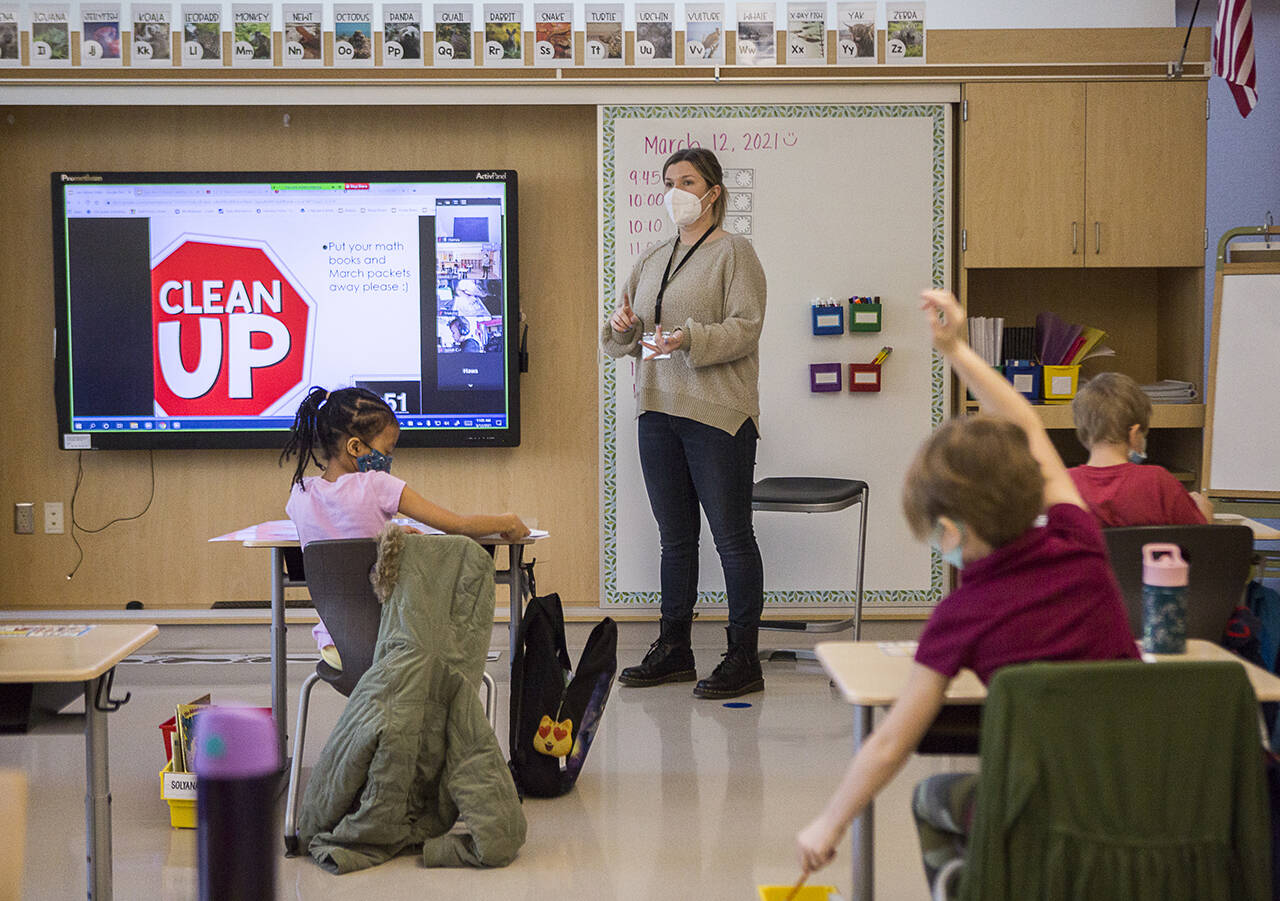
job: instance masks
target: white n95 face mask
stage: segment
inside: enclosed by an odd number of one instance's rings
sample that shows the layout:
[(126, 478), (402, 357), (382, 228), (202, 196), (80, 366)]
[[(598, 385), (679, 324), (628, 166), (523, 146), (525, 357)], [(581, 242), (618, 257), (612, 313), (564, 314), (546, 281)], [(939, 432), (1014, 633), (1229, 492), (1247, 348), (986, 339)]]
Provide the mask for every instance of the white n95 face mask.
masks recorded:
[(702, 213), (702, 201), (710, 191), (700, 197), (682, 189), (672, 187), (664, 196), (664, 204), (667, 212), (673, 223), (679, 227), (684, 227), (696, 222)]

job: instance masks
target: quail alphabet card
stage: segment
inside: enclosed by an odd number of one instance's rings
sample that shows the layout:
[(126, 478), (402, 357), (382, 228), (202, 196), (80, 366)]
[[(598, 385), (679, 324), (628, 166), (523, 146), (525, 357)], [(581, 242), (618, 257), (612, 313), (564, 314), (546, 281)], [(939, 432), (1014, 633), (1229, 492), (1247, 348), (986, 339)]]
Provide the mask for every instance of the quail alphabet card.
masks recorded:
[(595, 4), (587, 3), (584, 7), (584, 64), (588, 66), (621, 66), (624, 62), (624, 35), (625, 5), (620, 3)]
[(371, 67), (373, 63), (373, 3), (352, 3), (342, 4), (334, 3), (334, 65), (341, 67)]
[(273, 5), (261, 3), (232, 3), (232, 67), (266, 68), (274, 65), (273, 22)]
[(80, 43), (80, 66), (117, 67), (122, 66), (122, 15), (121, 4), (117, 2), (95, 3), (80, 3), (81, 38)]
[(877, 63), (877, 4), (873, 2), (839, 2), (837, 6), (836, 35), (836, 65), (873, 65)]
[(434, 66), (474, 67), (473, 8), (470, 3), (435, 4), (434, 11)]
[(324, 37), (323, 22), (323, 6), (319, 3), (287, 3), (282, 5), (282, 25), (283, 31), (282, 62), (285, 67), (319, 67), (324, 65), (323, 41)]
[(222, 18), (223, 8), (221, 3), (183, 3), (181, 7), (180, 15), (182, 26), (182, 67), (219, 67), (223, 66), (222, 51)]
[(635, 37), (634, 60), (636, 66), (674, 66), (674, 3), (638, 3), (635, 7)]
[(486, 4), (483, 7), (484, 41), (483, 64), (487, 66), (504, 67), (523, 66), (523, 3)]
[(535, 3), (533, 8), (534, 18), (534, 66), (562, 67), (575, 65), (575, 38), (573, 26), (573, 5), (569, 3)]
[(382, 30), (383, 36), (381, 64), (388, 67), (422, 67), (424, 63), (423, 42), (423, 9), (420, 3), (398, 4), (384, 3), (382, 7)]
[(171, 3), (131, 3), (130, 7), (131, 19), (131, 45), (130, 65), (137, 67), (170, 67), (174, 65), (173, 39), (173, 8)]
[(684, 65), (723, 65), (725, 58), (724, 19), (724, 6), (720, 3), (685, 3)]
[(29, 61), (32, 66), (62, 67), (71, 65), (70, 46), (70, 5), (65, 3), (55, 4), (34, 4), (30, 6), (31, 25), (30, 32)]

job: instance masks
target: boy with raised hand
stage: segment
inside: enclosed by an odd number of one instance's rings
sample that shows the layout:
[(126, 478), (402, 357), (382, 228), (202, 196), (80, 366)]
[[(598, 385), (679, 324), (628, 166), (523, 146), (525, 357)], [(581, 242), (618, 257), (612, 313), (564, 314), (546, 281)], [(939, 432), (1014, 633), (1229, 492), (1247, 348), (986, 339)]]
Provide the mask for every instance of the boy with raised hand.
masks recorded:
[[(830, 863), (844, 831), (911, 755), (940, 710), (948, 683), (962, 669), (972, 669), (985, 684), (1004, 665), (1043, 660), (1100, 660), (1138, 657), (1120, 593), (1111, 572), (1102, 536), (1039, 419), (1025, 399), (970, 348), (965, 339), (965, 314), (950, 291), (924, 291), (922, 307), (936, 347), (983, 405), (984, 415), (952, 419), (923, 444), (905, 475), (903, 509), (914, 536), (928, 540), (946, 562), (962, 570), (959, 587), (937, 605), (921, 637), (907, 684), (884, 720), (858, 752), (824, 810), (796, 836), (800, 867), (807, 873)], [(913, 803), (931, 886), (939, 875), (952, 876), (961, 857), (976, 795), (977, 778), (970, 774), (944, 774), (920, 783)], [(1048, 524), (1038, 528), (1033, 521), (1044, 510)]]

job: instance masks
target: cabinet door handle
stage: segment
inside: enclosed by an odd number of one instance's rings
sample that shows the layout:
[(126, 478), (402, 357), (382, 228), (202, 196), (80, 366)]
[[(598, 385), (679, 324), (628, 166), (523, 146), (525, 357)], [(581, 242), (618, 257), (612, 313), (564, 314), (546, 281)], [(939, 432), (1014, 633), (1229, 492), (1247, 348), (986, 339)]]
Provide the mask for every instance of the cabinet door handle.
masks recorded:
[(1072, 221), (1072, 255), (1076, 255), (1078, 252), (1078, 221)]
[(1095, 254), (1100, 254), (1100, 222), (1096, 220), (1095, 223)]

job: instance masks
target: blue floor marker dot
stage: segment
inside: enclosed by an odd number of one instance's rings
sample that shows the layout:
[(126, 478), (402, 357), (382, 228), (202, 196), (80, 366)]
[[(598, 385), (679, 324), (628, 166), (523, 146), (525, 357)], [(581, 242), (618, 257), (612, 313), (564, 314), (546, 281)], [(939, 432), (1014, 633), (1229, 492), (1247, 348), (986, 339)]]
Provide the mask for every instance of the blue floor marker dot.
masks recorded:
[(750, 708), (752, 704), (745, 702), (728, 702), (722, 705), (727, 708), (737, 709)]

